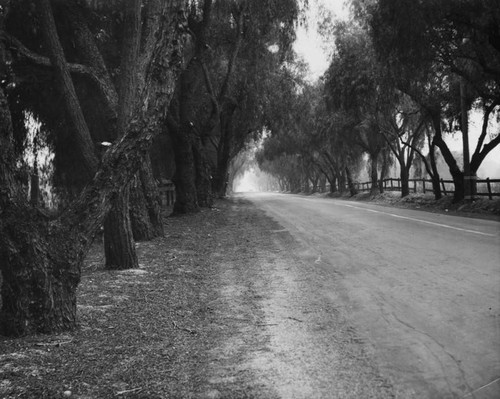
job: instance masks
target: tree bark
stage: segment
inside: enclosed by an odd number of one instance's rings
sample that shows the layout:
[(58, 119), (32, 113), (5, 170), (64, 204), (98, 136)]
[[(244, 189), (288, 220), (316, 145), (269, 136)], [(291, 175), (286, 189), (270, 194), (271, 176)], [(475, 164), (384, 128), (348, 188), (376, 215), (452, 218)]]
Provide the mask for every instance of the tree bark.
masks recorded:
[(172, 135), (172, 140), (175, 150), (175, 162), (176, 170), (173, 179), (176, 191), (176, 197), (173, 209), (173, 215), (192, 213), (199, 210), (195, 180), (194, 157), (191, 142), (189, 135), (178, 131)]
[[(118, 132), (124, 132), (132, 113), (136, 99), (137, 81), (136, 77), (141, 33), (141, 0), (124, 1), (124, 27), (122, 47), (121, 70), (119, 88), (118, 113)], [(104, 222), (104, 250), (106, 259), (105, 264), (107, 269), (119, 269), (138, 268), (138, 261), (133, 238), (132, 226), (129, 211), (130, 186), (127, 186), (112, 199), (111, 209)]]
[(353, 181), (352, 176), (348, 167), (345, 167), (345, 171), (347, 182), (349, 189), (351, 197), (352, 196), (356, 195), (358, 193)]
[(334, 174), (330, 179), (329, 177), (330, 187), (330, 193), (333, 193), (337, 191), (337, 178)]
[(91, 181), (65, 211), (55, 219), (49, 219), (27, 204), (26, 196), (15, 179), (16, 165), (13, 148), (12, 127), (7, 101), (0, 86), (0, 269), (3, 279), (1, 292), (2, 306), (0, 321), (4, 333), (11, 335), (22, 335), (34, 333), (50, 333), (73, 329), (76, 325), (76, 290), (80, 277), (81, 265), (95, 234), (100, 228), (110, 207), (111, 199), (126, 186), (139, 167), (143, 157), (147, 152), (172, 97), (175, 83), (184, 64), (185, 26), (184, 2), (180, 0), (154, 1), (155, 6), (150, 19), (151, 35), (145, 43), (142, 61), (146, 66), (140, 92), (141, 104), (135, 108), (134, 115), (127, 127), (125, 135), (107, 151), (98, 170)]
[[(104, 104), (102, 111), (108, 123), (107, 128), (113, 130), (112, 135), (116, 137), (116, 130), (118, 103), (118, 94), (101, 54), (96, 44), (94, 37), (81, 13), (79, 6), (73, 1), (58, 2), (59, 7), (63, 7), (64, 16), (67, 20), (72, 30), (72, 39), (78, 51), (78, 55), (82, 63), (90, 68), (96, 78), (93, 81), (103, 100), (100, 104)], [(129, 21), (123, 21), (127, 27)], [(133, 1), (127, 1), (127, 3), (133, 3)]]
[(386, 177), (388, 172), (389, 166), (389, 159), (391, 152), (386, 148), (385, 147), (382, 151), (382, 164), (381, 168), (380, 177), (378, 181), (378, 188), (381, 195), (384, 191), (384, 180)]
[(138, 268), (138, 260), (135, 249), (129, 212), (129, 185), (127, 185), (122, 192), (118, 192), (111, 200), (111, 208), (104, 221), (105, 263), (106, 269), (119, 270)]
[(152, 223), (150, 223), (149, 217), (147, 211), (146, 201), (138, 174), (135, 175), (130, 186), (130, 218), (133, 236), (134, 241), (147, 241), (152, 239), (156, 236), (154, 230)]
[(204, 149), (200, 140), (197, 140), (193, 148), (194, 159), (196, 171), (196, 183), (198, 204), (202, 207), (212, 207), (214, 202), (214, 197), (212, 191), (211, 172), (209, 163), (206, 158)]
[(199, 211), (199, 207), (197, 195), (195, 162), (193, 150), (193, 128), (191, 118), (192, 109), (191, 104), (194, 95), (199, 84), (197, 80), (198, 63), (193, 61), (181, 75), (178, 83), (177, 94), (177, 100), (168, 119), (168, 127), (171, 134), (175, 157), (175, 163), (176, 169), (173, 180), (176, 187), (176, 197), (173, 210), (173, 214), (185, 214)]
[[(406, 168), (405, 159), (399, 159), (400, 167), (401, 190), (401, 197), (403, 198), (409, 195), (410, 194), (409, 185), (409, 171), (407, 167)], [(401, 158), (404, 156), (401, 153)]]
[[(217, 152), (217, 162), (213, 180), (213, 193), (219, 198), (225, 197), (227, 189), (228, 179), (228, 169), (231, 158), (230, 154), (233, 135), (233, 130), (232, 122), (233, 114), (235, 110), (235, 106), (231, 104), (221, 114), (220, 119), (221, 117), (220, 130), (221, 134), (218, 145)], [(298, 190), (300, 190), (300, 181), (298, 184)]]
[(437, 167), (435, 155), (435, 145), (429, 139), (429, 154), (430, 166), (433, 174), (430, 174), (432, 181), (433, 193), (436, 201), (442, 198), (442, 195), (440, 181), (440, 176)]
[(151, 161), (149, 154), (146, 154), (141, 165), (139, 172), (140, 181), (146, 204), (146, 208), (149, 219), (153, 229), (154, 237), (159, 237), (164, 235), (164, 229), (162, 216), (161, 199), (157, 183), (153, 175), (153, 171)]
[(454, 183), (455, 188), (454, 193), (453, 202), (458, 202), (464, 199), (465, 192), (464, 185), (464, 174), (459, 168), (455, 159), (452, 154), (447, 145), (444, 141), (442, 137), (441, 121), (440, 112), (434, 112), (432, 115), (432, 120), (435, 132), (433, 140), (433, 144), (439, 148), (444, 159), (447, 164)]
[(161, 200), (157, 185), (153, 175), (151, 162), (148, 154), (143, 161), (139, 172), (133, 180), (130, 189), (131, 193), (130, 206), (130, 215), (134, 240), (139, 241), (145, 241), (150, 240), (156, 237), (163, 236), (164, 232), (163, 226), (161, 204)]
[(380, 193), (378, 186), (378, 160), (380, 152), (376, 151), (369, 154), (370, 158), (370, 169), (371, 185), (370, 194), (373, 195)]
[(50, 0), (39, 0), (37, 3), (37, 9), (40, 16), (42, 30), (49, 52), (49, 56), (57, 77), (57, 81), (61, 95), (64, 100), (64, 107), (74, 131), (75, 138), (84, 163), (88, 178), (92, 177), (97, 169), (98, 161), (90, 133), (80, 106), (60, 42), (51, 8)]

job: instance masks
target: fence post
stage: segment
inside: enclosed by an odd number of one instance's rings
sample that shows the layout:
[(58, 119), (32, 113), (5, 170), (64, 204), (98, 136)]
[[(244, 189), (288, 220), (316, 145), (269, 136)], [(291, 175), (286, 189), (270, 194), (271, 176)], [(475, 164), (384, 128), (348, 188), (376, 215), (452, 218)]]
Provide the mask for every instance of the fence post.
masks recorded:
[(418, 192), (417, 191), (417, 187), (416, 180), (413, 181), (414, 185), (414, 193)]
[(422, 179), (423, 188), (423, 192), (425, 195), (426, 191), (425, 182), (425, 178)]
[(443, 190), (443, 192), (446, 197), (447, 194), (445, 184), (442, 178), (441, 177), (441, 182)]
[(487, 176), (486, 180), (488, 192), (488, 196), (491, 201), (493, 198), (492, 194), (490, 178), (488, 177)]

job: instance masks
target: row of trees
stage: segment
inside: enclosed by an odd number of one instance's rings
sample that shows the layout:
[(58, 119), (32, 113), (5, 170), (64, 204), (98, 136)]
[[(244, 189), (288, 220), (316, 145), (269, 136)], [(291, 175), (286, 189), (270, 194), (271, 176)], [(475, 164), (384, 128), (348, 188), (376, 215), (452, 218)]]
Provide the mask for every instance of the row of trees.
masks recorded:
[[(0, 324), (3, 334), (16, 335), (72, 329), (76, 324), (76, 292), (82, 263), (95, 235), (103, 228), (106, 266), (111, 269), (138, 267), (134, 241), (150, 239), (164, 233), (155, 178), (173, 178), (177, 191), (174, 214), (196, 212), (200, 206), (211, 206), (214, 197), (224, 195), (227, 189), (230, 164), (247, 142), (259, 134), (273, 88), (277, 86), (285, 64), (292, 62), (291, 46), (300, 10), (298, 1), (238, 0), (0, 0), (0, 123), (0, 261), (2, 306)], [(54, 182), (60, 200), (57, 209), (45, 209), (38, 200), (36, 178), (28, 184), (22, 160), (31, 133), (26, 119), (35, 119), (42, 125), (35, 142), (43, 142), (54, 155)], [(29, 185), (32, 191), (30, 201), (27, 191)]]
[[(288, 103), (275, 114), (282, 114), (280, 118), (272, 118), (269, 128), (271, 132), (257, 158), (262, 169), (278, 177), (286, 189), (297, 190), (316, 186), (321, 177), (328, 179), (332, 191), (348, 189), (355, 194), (352, 178), (358, 171), (364, 158), (368, 158), (372, 192), (382, 192), (382, 182), (392, 163), (396, 163), (400, 172), (403, 197), (409, 194), (408, 180), (412, 166), (418, 158), (432, 180), (436, 200), (442, 196), (436, 159), (439, 155), (446, 162), (455, 185), (454, 201), (459, 201), (466, 196), (466, 183), (472, 182), (482, 161), (500, 142), (500, 132), (491, 130), (490, 120), (498, 119), (500, 102), (500, 8), (495, 0), (456, 0), (444, 2), (373, 0), (369, 1), (353, 0), (351, 4), (351, 19), (346, 22), (335, 22), (326, 14), (320, 28), (327, 42), (334, 44), (330, 66), (319, 83), (307, 84), (299, 68), (290, 86), (286, 87)], [(463, 169), (442, 137), (446, 134), (460, 130), (464, 136), (464, 144), (468, 143), (468, 114), (473, 109), (483, 114), (481, 133), (470, 154), (465, 144)]]

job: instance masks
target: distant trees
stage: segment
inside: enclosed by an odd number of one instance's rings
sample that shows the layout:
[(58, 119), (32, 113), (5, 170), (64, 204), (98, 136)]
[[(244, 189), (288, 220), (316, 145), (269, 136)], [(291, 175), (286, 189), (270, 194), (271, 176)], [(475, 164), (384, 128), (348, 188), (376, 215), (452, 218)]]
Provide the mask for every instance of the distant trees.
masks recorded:
[(176, 173), (174, 179), (176, 184), (177, 196), (174, 213), (187, 213), (196, 211), (199, 206), (210, 206), (214, 197), (224, 197), (228, 187), (229, 167), (231, 161), (251, 138), (258, 134), (261, 130), (267, 95), (267, 84), (279, 77), (279, 71), (284, 62), (290, 59), (290, 49), (294, 36), (294, 25), (298, 18), (300, 9), (297, 0), (271, 2), (266, 0), (252, 1), (216, 1), (206, 0), (200, 4), (193, 2), (190, 9), (189, 25), (196, 38), (196, 53), (189, 66), (180, 77), (177, 93), (172, 103), (167, 121), (167, 128), (171, 135), (176, 156)]
[(432, 145), (438, 147), (448, 165), (455, 184), (455, 201), (464, 199), (464, 171), (460, 170), (456, 160), (443, 139), (443, 127), (457, 125), (464, 130), (467, 123), (467, 113), (473, 106), (483, 110), (483, 128), (470, 161), (470, 175), (474, 176), (479, 166), (489, 152), (500, 143), (500, 134), (492, 133), (490, 141), (486, 143), (488, 120), (499, 110), (500, 45), (499, 36), (500, 10), (495, 0), (475, 1), (423, 2), (380, 0), (368, 7), (367, 19), (379, 60), (389, 71), (398, 88), (407, 94), (427, 112), (432, 122), (433, 134)]
[[(402, 183), (402, 197), (409, 194), (408, 181), (414, 158), (419, 157), (432, 180), (435, 198), (441, 198), (440, 179), (436, 163), (438, 151), (448, 166), (455, 185), (454, 201), (464, 199), (466, 181), (474, 182), (475, 175), (482, 161), (500, 142), (500, 133), (490, 131), (489, 121), (499, 115), (500, 27), (500, 8), (495, 0), (473, 1), (424, 2), (383, 0), (363, 1), (351, 0), (352, 17), (348, 22), (334, 22), (328, 12), (320, 26), (321, 33), (334, 43), (330, 65), (309, 102), (317, 104), (312, 110), (301, 103), (308, 95), (302, 82), (292, 95), (285, 93), (286, 100), (296, 102), (296, 108), (287, 103), (289, 117), (280, 118), (285, 123), (277, 128), (270, 127), (270, 133), (259, 156), (260, 164), (268, 170), (286, 170), (283, 156), (294, 157), (293, 161), (309, 159), (308, 171), (318, 170), (329, 179), (331, 191), (344, 189), (351, 169), (359, 167), (363, 155), (368, 157), (372, 193), (382, 192), (383, 188), (381, 183), (393, 161), (397, 162)], [(467, 133), (468, 113), (472, 109), (483, 111), (483, 122), (481, 132), (468, 157), (464, 146), (465, 160), (463, 170), (443, 138), (445, 134), (457, 130)], [(298, 110), (315, 124), (297, 123), (294, 117)], [(301, 168), (296, 166), (295, 175), (302, 174)], [(274, 166), (268, 164), (274, 160), (278, 163)], [(344, 176), (337, 171), (345, 171)]]

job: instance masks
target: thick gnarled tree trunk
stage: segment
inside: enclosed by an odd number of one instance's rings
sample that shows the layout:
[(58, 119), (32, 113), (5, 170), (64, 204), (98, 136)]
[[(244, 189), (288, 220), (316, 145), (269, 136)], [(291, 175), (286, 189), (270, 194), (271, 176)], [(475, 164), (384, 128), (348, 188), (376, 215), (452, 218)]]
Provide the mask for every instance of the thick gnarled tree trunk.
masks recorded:
[[(120, 67), (121, 71), (119, 89), (118, 112), (118, 126), (119, 134), (124, 131), (129, 120), (136, 100), (137, 81), (136, 76), (138, 70), (137, 61), (139, 52), (141, 33), (141, 0), (131, 0), (124, 3), (124, 26), (121, 63)], [(129, 210), (130, 185), (113, 198), (111, 209), (104, 222), (104, 240), (105, 264), (108, 269), (126, 269), (138, 267), (138, 261), (134, 242)]]
[(133, 180), (130, 190), (130, 216), (134, 240), (139, 241), (146, 241), (158, 237), (163, 236), (164, 232), (162, 217), (161, 200), (158, 188), (155, 180), (153, 174), (151, 162), (149, 155), (147, 155), (142, 162), (140, 170)]
[(432, 121), (435, 133), (432, 145), (439, 148), (444, 159), (447, 164), (455, 186), (453, 202), (458, 202), (464, 199), (465, 194), (464, 181), (464, 173), (460, 169), (454, 157), (446, 143), (442, 138), (441, 119), (440, 111), (436, 111), (432, 116)]
[(138, 261), (132, 231), (132, 227), (129, 212), (129, 199), (130, 187), (129, 185), (111, 199), (111, 208), (104, 221), (104, 235), (105, 265), (107, 269), (120, 270), (138, 268)]
[(199, 210), (196, 187), (194, 158), (190, 136), (181, 132), (172, 138), (175, 148), (175, 162), (176, 170), (173, 179), (176, 189), (176, 197), (173, 209), (173, 215), (192, 213)]
[(48, 333), (72, 329), (76, 326), (76, 290), (80, 277), (80, 268), (94, 236), (101, 226), (110, 207), (111, 201), (130, 181), (139, 168), (144, 156), (148, 151), (158, 125), (162, 123), (185, 57), (183, 40), (185, 22), (184, 1), (178, 0), (163, 1), (158, 0), (148, 2), (152, 8), (149, 17), (150, 34), (144, 43), (144, 53), (141, 61), (145, 65), (143, 82), (140, 86), (140, 98), (148, 99), (135, 108), (131, 120), (127, 125), (124, 136), (107, 151), (92, 180), (69, 207), (55, 219), (49, 219), (27, 203), (26, 198), (15, 178), (16, 164), (13, 150), (12, 125), (7, 101), (0, 87), (0, 269), (3, 277), (2, 288), (2, 310), (0, 314), (0, 324), (5, 334), (20, 335), (43, 332)]

